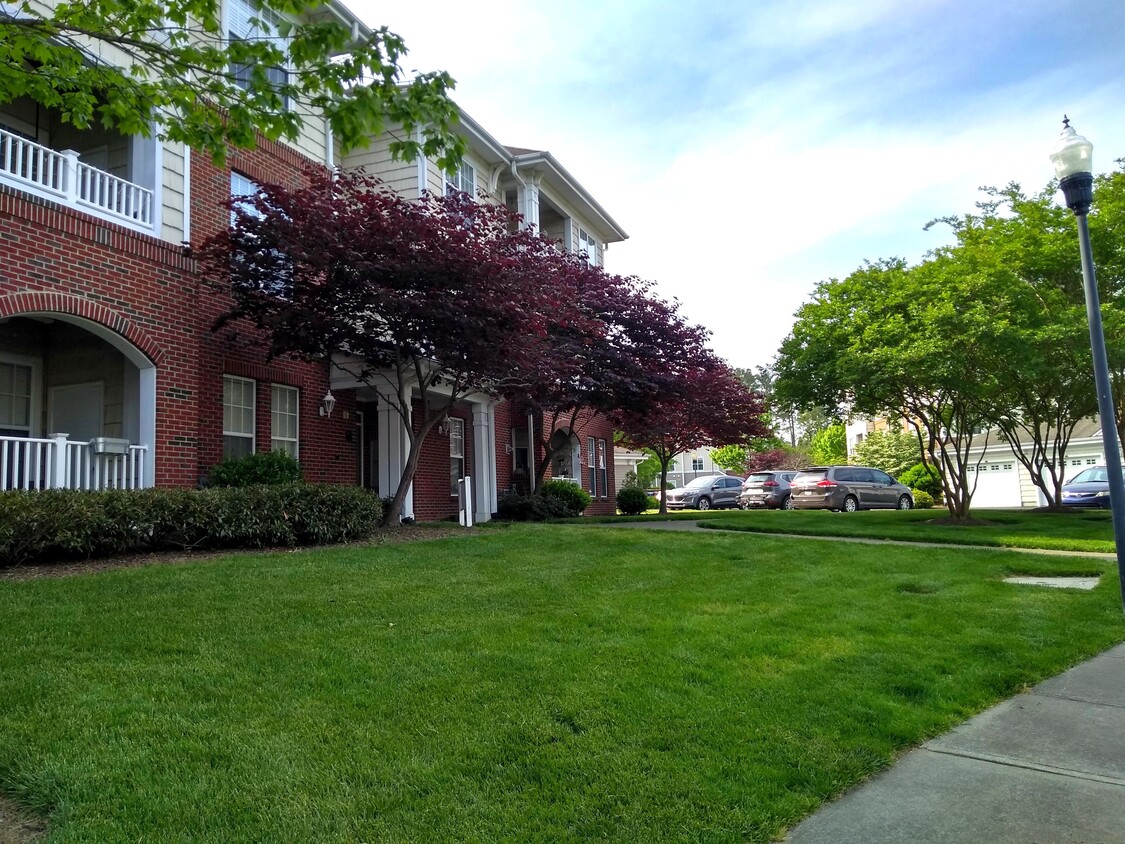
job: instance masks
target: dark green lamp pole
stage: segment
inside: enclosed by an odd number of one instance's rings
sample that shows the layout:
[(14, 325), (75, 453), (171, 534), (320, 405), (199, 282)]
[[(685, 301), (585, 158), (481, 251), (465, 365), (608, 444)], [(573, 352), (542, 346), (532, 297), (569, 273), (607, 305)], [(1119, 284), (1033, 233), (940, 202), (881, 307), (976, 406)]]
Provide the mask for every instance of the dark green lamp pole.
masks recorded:
[(1110, 490), (1110, 502), (1123, 606), (1125, 607), (1125, 490), (1122, 465), (1098, 293), (1092, 256), (1087, 218), (1092, 202), (1092, 144), (1074, 131), (1064, 115), (1063, 129), (1050, 157), (1055, 169), (1067, 206), (1074, 214), (1077, 221), (1083, 281), (1088, 319), (1101, 430)]

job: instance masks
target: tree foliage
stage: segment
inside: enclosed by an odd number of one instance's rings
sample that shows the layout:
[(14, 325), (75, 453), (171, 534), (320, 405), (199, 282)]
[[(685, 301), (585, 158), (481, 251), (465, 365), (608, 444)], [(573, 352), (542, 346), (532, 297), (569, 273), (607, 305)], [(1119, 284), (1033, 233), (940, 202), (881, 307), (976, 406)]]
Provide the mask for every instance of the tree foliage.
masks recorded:
[(548, 335), (563, 326), (598, 337), (602, 329), (576, 306), (579, 296), (571, 270), (581, 261), (559, 253), (549, 241), (515, 225), (507, 209), (475, 203), (464, 194), (407, 201), (364, 174), (308, 173), (308, 185), (294, 190), (266, 184), (255, 198), (231, 202), (234, 226), (210, 239), (201, 255), (204, 276), (219, 292), (233, 297), (233, 305), (218, 325), (236, 328), (248, 322), (257, 328), (269, 354), (320, 360), (341, 352), (336, 364), (377, 390), (402, 419), (410, 444), (404, 472), (386, 519), (397, 520), (418, 463), (423, 441), (457, 402), (474, 393), (501, 395), (512, 385), (526, 385), (529, 373), (558, 372)]
[(746, 446), (734, 444), (728, 444), (710, 450), (710, 457), (716, 465), (725, 471), (737, 474), (746, 474), (749, 452)]
[(208, 152), (217, 163), (224, 161), (227, 145), (253, 148), (257, 132), (270, 139), (296, 139), (309, 118), (323, 113), (344, 151), (362, 145), (391, 125), (402, 130), (391, 143), (392, 154), (410, 159), (420, 152), (449, 166), (463, 154), (464, 142), (453, 132), (458, 112), (448, 96), (454, 82), (446, 72), (405, 75), (400, 66), (407, 53), (403, 40), (385, 28), (370, 30), (342, 22), (323, 0), (262, 0), (257, 15), (239, 33), (225, 30), (220, 0), (69, 0), (44, 6), (27, 0), (0, 5), (0, 103), (24, 97), (57, 111), (63, 120), (81, 129), (96, 123), (128, 135), (156, 135)]
[[(625, 447), (648, 449), (661, 462), (660, 487), (665, 489), (669, 464), (676, 455), (709, 444), (739, 442), (767, 434), (767, 429), (762, 420), (763, 408), (760, 395), (747, 389), (730, 368), (717, 359), (706, 349), (698, 349), (693, 360), (681, 362), (680, 377), (643, 409), (625, 407), (618, 411), (617, 418)], [(661, 498), (661, 513), (666, 512), (666, 502)]]
[(869, 434), (854, 447), (851, 463), (877, 468), (897, 478), (920, 461), (923, 456), (917, 436), (913, 433), (907, 433), (901, 430), (889, 430), (885, 431), (875, 431)]
[(844, 425), (837, 423), (823, 429), (816, 434), (809, 443), (808, 454), (813, 463), (824, 465), (842, 464), (847, 463), (846, 429)]

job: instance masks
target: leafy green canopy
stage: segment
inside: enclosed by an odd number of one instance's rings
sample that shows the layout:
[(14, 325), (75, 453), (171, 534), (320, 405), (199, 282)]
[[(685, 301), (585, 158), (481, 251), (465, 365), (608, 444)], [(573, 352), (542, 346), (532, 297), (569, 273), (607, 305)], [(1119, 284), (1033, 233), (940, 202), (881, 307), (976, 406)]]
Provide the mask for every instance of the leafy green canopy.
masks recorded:
[(82, 129), (96, 122), (129, 135), (156, 136), (206, 151), (218, 165), (225, 160), (227, 146), (253, 148), (258, 131), (269, 140), (295, 140), (308, 120), (323, 113), (343, 151), (360, 146), (392, 125), (402, 131), (390, 144), (392, 155), (410, 159), (422, 152), (448, 169), (463, 155), (464, 142), (453, 133), (458, 111), (448, 96), (455, 83), (446, 72), (419, 73), (406, 80), (400, 65), (407, 52), (403, 40), (385, 27), (371, 30), (345, 19), (338, 5), (317, 0), (264, 0), (239, 34), (225, 27), (219, 0), (73, 0), (52, 5), (51, 10), (27, 1), (0, 5), (0, 104), (23, 97), (59, 112), (62, 120)]

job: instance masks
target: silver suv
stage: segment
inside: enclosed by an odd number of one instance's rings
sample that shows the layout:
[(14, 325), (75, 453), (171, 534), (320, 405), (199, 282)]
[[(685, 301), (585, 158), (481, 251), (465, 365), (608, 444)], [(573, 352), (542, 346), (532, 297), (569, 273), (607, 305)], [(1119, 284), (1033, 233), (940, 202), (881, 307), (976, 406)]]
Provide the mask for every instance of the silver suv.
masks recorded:
[(827, 509), (835, 511), (853, 512), (857, 510), (882, 508), (908, 510), (913, 508), (913, 500), (910, 489), (884, 472), (872, 468), (856, 466), (829, 466), (804, 469), (797, 474), (792, 483), (792, 500), (795, 509)]
[(743, 483), (738, 503), (740, 508), (745, 509), (760, 507), (788, 509), (792, 509), (791, 482), (798, 473), (794, 470), (790, 471), (771, 470), (751, 473)]
[(739, 477), (714, 475), (697, 477), (680, 488), (667, 491), (667, 509), (692, 508), (702, 510), (738, 506), (738, 497), (742, 487), (742, 481)]

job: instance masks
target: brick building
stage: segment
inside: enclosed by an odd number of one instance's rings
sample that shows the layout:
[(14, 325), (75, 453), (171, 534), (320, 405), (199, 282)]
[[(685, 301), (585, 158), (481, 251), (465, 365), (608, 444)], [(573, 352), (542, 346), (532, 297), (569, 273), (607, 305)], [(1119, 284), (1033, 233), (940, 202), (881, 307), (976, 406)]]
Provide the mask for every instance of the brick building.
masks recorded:
[[(501, 146), (467, 115), (461, 124), (470, 149), (460, 173), (448, 177), (431, 160), (392, 161), (384, 138), (341, 158), (324, 121), (308, 118), (302, 138), (292, 144), (261, 141), (255, 151), (232, 151), (224, 169), (185, 147), (97, 128), (78, 132), (36, 102), (18, 100), (0, 106), (0, 488), (194, 486), (225, 456), (280, 449), (298, 457), (309, 480), (369, 486), (383, 496), (394, 494), (405, 461), (407, 440), (402, 422), (378, 390), (349, 378), (343, 360), (308, 363), (269, 360), (232, 330), (211, 331), (224, 302), (200, 285), (191, 254), (207, 236), (229, 224), (225, 201), (262, 183), (296, 184), (307, 166), (366, 167), (409, 199), (425, 191), (465, 190), (517, 210), (566, 249), (601, 264), (606, 246), (627, 236), (582, 186), (547, 152)], [(405, 513), (424, 520), (456, 515), (455, 478), (471, 477), (478, 519), (494, 512), (498, 493), (517, 486), (542, 455), (527, 447), (544, 421), (483, 394), (460, 403), (426, 444)], [(581, 426), (552, 433), (570, 444), (548, 472), (580, 482), (596, 496), (591, 512), (613, 512), (612, 429), (604, 419), (584, 418)], [(247, 0), (225, 0), (230, 16)]]

